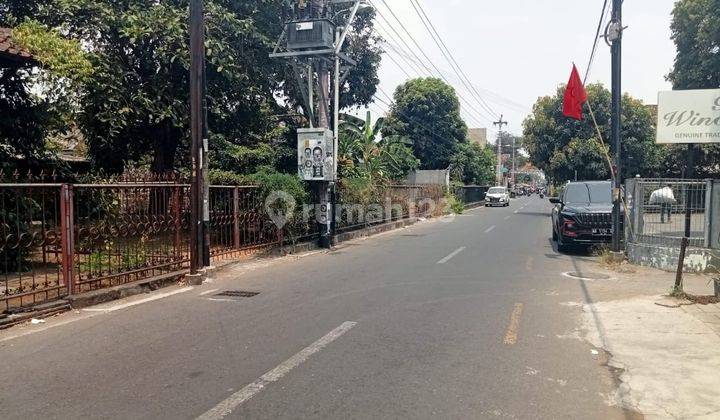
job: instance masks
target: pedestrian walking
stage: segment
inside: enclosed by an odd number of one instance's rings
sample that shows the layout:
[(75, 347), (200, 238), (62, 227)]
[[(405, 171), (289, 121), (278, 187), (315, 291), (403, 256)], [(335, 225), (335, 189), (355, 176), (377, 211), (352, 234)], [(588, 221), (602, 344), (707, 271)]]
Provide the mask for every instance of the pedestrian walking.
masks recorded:
[(665, 223), (666, 217), (667, 214), (667, 223), (671, 222), (672, 207), (676, 202), (673, 191), (669, 183), (664, 185), (664, 186), (652, 192), (649, 200), (650, 204), (656, 204), (660, 206), (661, 218), (661, 223)]

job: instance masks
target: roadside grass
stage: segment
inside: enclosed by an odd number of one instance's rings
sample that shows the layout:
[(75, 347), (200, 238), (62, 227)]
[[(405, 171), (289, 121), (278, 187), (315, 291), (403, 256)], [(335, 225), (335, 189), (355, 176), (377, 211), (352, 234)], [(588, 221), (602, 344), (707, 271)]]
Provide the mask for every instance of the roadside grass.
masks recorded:
[(448, 193), (444, 197), (446, 201), (448, 207), (452, 213), (458, 214), (462, 214), (465, 209), (465, 204), (460, 200), (453, 194)]
[(709, 295), (695, 295), (687, 293), (680, 289), (674, 288), (670, 291), (669, 296), (681, 300), (687, 300), (693, 304), (706, 305), (712, 304), (716, 304), (720, 303), (720, 297)]
[(716, 304), (720, 303), (720, 295), (717, 283), (720, 282), (720, 271), (716, 266), (711, 266), (712, 274), (707, 284), (714, 282), (716, 283), (715, 290), (715, 295), (694, 295), (684, 291), (682, 283), (678, 286), (673, 286), (668, 296), (678, 299), (682, 299), (690, 301), (693, 304), (705, 305), (712, 304)]
[(604, 268), (613, 271), (620, 273), (635, 273), (636, 271), (634, 267), (625, 259), (618, 261), (614, 256), (610, 249), (606, 246), (598, 246), (593, 248), (591, 252), (593, 256), (597, 257), (600, 265)]

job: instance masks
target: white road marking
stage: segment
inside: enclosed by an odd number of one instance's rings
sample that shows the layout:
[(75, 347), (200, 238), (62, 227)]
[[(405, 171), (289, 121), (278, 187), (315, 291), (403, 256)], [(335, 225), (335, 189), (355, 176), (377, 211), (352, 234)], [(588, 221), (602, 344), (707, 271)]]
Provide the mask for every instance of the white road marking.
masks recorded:
[(464, 246), (457, 249), (448, 255), (437, 262), (437, 264), (444, 264), (454, 257), (455, 256), (466, 249)]
[(509, 215), (507, 216), (505, 216), (504, 220), (508, 220), (512, 217)]
[(236, 408), (250, 399), (262, 390), (269, 384), (277, 381), (304, 362), (311, 356), (319, 351), (343, 335), (356, 325), (356, 322), (344, 322), (344, 323), (282, 363), (232, 395), (205, 413), (198, 417), (198, 420), (212, 420), (221, 419), (228, 415)]
[(486, 229), (484, 233), (489, 233), (493, 231), (496, 227), (494, 224), (493, 226), (492, 226), (487, 229)]
[(220, 289), (211, 289), (206, 291), (205, 291), (199, 294), (199, 296), (204, 296), (218, 291)]
[(189, 291), (195, 289), (191, 285), (186, 287), (169, 292), (157, 294), (151, 296), (146, 298), (122, 304), (109, 307), (101, 308), (89, 308), (83, 309), (83, 311), (92, 312), (111, 312), (124, 309), (145, 303), (165, 298), (171, 296)]

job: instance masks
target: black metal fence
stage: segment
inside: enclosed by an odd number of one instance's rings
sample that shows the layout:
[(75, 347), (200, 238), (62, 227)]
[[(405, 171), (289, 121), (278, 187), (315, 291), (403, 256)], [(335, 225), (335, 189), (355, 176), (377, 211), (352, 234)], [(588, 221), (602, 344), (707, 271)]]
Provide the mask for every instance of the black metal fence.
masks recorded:
[(467, 205), (471, 205), (484, 202), (486, 194), (490, 187), (488, 186), (477, 186), (474, 185), (470, 186), (465, 186), (457, 187), (454, 192), (457, 198)]

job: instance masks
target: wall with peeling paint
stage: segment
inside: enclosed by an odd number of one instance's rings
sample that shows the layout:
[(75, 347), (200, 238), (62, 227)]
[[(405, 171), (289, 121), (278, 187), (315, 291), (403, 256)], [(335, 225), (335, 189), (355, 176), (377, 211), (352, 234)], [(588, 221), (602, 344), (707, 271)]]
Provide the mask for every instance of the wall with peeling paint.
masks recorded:
[[(677, 270), (680, 249), (676, 247), (668, 247), (652, 245), (629, 243), (626, 250), (629, 261), (635, 264), (657, 268), (664, 270), (671, 271)], [(703, 248), (688, 248), (684, 264), (684, 272), (705, 273), (713, 271), (720, 267), (720, 251)]]

